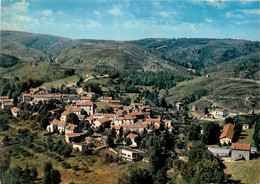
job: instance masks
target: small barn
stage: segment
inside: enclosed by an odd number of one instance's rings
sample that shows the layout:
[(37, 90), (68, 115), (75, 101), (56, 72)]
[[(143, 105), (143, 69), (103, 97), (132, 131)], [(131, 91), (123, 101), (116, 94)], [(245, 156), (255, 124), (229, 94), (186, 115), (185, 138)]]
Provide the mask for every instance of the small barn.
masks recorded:
[(218, 148), (210, 147), (207, 149), (215, 155), (215, 156), (226, 157), (230, 156), (230, 149), (226, 148)]

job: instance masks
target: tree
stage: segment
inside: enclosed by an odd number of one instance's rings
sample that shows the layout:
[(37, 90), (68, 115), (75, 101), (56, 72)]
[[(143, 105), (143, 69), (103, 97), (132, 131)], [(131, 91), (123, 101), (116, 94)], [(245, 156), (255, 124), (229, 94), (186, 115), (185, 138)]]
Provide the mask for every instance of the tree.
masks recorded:
[(132, 169), (130, 173), (129, 183), (132, 184), (141, 184), (139, 183), (146, 184), (152, 184), (154, 183), (152, 179), (152, 177), (149, 172), (149, 171), (144, 169), (138, 168), (134, 169)]
[(193, 141), (200, 140), (201, 127), (199, 125), (193, 124), (189, 126), (188, 131), (187, 137), (188, 141)]
[(135, 137), (134, 141), (136, 142), (137, 146), (139, 146), (140, 145), (142, 140), (140, 136), (138, 135), (139, 136)]
[(225, 167), (219, 157), (215, 157), (210, 151), (208, 151), (203, 143), (199, 142), (194, 142), (194, 144), (190, 151), (188, 153), (188, 163), (184, 164), (183, 162), (184, 166), (180, 167), (182, 176), (186, 182), (191, 183), (199, 184), (202, 183), (226, 183), (228, 180), (228, 176), (225, 175), (223, 171)]
[(66, 118), (66, 120), (69, 124), (70, 123), (77, 125), (79, 124), (79, 120), (77, 115), (73, 113), (69, 113)]
[(42, 130), (45, 130), (49, 124), (49, 122), (48, 118), (44, 116), (44, 117), (41, 118), (39, 123), (41, 127)]
[(125, 140), (126, 145), (128, 145), (128, 146), (132, 144), (132, 142), (130, 138), (126, 138), (126, 142)]
[(58, 170), (53, 169), (52, 164), (50, 162), (46, 162), (48, 163), (45, 163), (44, 168), (44, 172), (43, 183), (46, 184), (57, 184), (61, 182), (61, 176)]
[(206, 144), (214, 144), (218, 142), (219, 140), (220, 132), (220, 128), (218, 124), (219, 123), (213, 122), (206, 122), (203, 126), (203, 130), (202, 141)]
[(204, 112), (205, 115), (209, 113), (208, 107), (205, 107)]
[(106, 145), (109, 147), (113, 147), (114, 146), (114, 142), (113, 135), (110, 133), (108, 133), (106, 141)]

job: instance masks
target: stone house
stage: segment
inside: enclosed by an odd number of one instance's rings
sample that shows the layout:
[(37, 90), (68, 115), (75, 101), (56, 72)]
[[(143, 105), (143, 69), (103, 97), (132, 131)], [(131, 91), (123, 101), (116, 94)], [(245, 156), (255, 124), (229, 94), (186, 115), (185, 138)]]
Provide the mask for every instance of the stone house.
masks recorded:
[(76, 106), (82, 108), (86, 111), (88, 115), (93, 115), (94, 111), (94, 107), (93, 102), (81, 101), (77, 102), (76, 101)]
[(111, 120), (107, 118), (100, 118), (102, 119), (98, 119), (95, 121), (94, 122), (93, 126), (96, 128), (100, 126), (104, 126), (102, 127), (106, 128), (110, 127)]
[(31, 102), (32, 100), (32, 98), (31, 94), (23, 94), (22, 97), (23, 102)]
[(78, 125), (73, 124), (69, 123), (65, 128), (65, 134), (68, 133), (76, 133), (81, 132), (80, 126), (79, 128)]
[(249, 160), (250, 158), (250, 151), (251, 149), (249, 144), (241, 143), (232, 143), (231, 148), (231, 156), (232, 160), (243, 160), (241, 159)]
[(87, 144), (77, 143), (73, 143), (73, 149), (76, 150), (78, 149), (80, 152), (87, 150), (89, 147), (89, 145)]

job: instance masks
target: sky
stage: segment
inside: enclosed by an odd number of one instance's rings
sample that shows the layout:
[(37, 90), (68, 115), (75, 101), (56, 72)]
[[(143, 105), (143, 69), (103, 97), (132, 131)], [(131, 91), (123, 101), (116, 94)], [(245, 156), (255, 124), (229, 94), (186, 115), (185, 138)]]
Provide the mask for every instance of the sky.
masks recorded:
[(99, 0), (1, 0), (1, 30), (16, 30), (37, 33), (41, 33), (77, 39), (83, 38), (96, 39), (131, 40), (149, 38), (227, 38), (254, 40), (260, 41), (260, 24), (259, 20), (260, 12), (260, 1), (256, 0), (249, 1), (207, 0), (202, 1), (198, 0)]

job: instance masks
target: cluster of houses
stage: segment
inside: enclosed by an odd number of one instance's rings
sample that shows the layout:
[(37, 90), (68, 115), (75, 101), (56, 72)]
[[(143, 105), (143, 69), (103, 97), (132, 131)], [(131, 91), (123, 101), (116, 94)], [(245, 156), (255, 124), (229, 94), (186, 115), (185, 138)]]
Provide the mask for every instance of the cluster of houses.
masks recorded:
[[(61, 113), (60, 119), (52, 119), (47, 127), (47, 131), (52, 132), (57, 132), (65, 134), (65, 142), (73, 144), (73, 148), (82, 151), (86, 150), (88, 146), (84, 143), (86, 139), (87, 130), (82, 129), (78, 125), (69, 123), (67, 122), (67, 118), (70, 113), (74, 113), (80, 121), (88, 121), (92, 129), (97, 130), (101, 125), (105, 130), (114, 129), (118, 135), (121, 129), (124, 133), (128, 130), (138, 132), (159, 130), (167, 127), (170, 133), (174, 131), (171, 120), (161, 119), (160, 117), (156, 118), (151, 118), (150, 115), (151, 110), (149, 105), (145, 105), (144, 103), (131, 103), (131, 105), (127, 106), (122, 105), (120, 100), (115, 100), (111, 97), (100, 97), (96, 103), (91, 100), (95, 93), (91, 92), (77, 91), (76, 94), (45, 94), (37, 89), (30, 89), (30, 93), (26, 93), (22, 94), (19, 100), (23, 102), (32, 103), (37, 103), (41, 101), (48, 101), (53, 99), (62, 101), (66, 104), (65, 111)], [(14, 117), (18, 117), (23, 111), (13, 105), (13, 100), (8, 98), (9, 97), (5, 96), (0, 98), (0, 102), (3, 109), (10, 109)], [(134, 153), (124, 155), (124, 152), (120, 155), (125, 158), (128, 160), (135, 160), (139, 157)], [(131, 133), (126, 137), (130, 139), (132, 143), (131, 147), (138, 147), (135, 141), (136, 134)], [(113, 113), (98, 113), (100, 109), (108, 108), (113, 109)], [(181, 103), (176, 104), (178, 109), (184, 108), (182, 103)], [(129, 155), (133, 156), (126, 158)]]
[[(30, 93), (24, 93), (19, 100), (23, 102), (32, 103), (37, 103), (41, 101), (48, 101), (52, 99), (63, 101), (66, 105), (65, 110), (61, 115), (60, 119), (53, 119), (47, 127), (47, 131), (52, 132), (57, 132), (65, 134), (65, 142), (73, 144), (73, 148), (83, 152), (88, 148), (88, 144), (81, 142), (86, 142), (86, 138), (87, 130), (82, 129), (78, 125), (69, 123), (67, 122), (67, 118), (70, 113), (74, 113), (80, 121), (88, 121), (92, 129), (96, 130), (101, 127), (107, 130), (114, 129), (118, 135), (120, 131), (124, 132), (128, 131), (140, 133), (144, 131), (150, 132), (167, 128), (170, 133), (175, 131), (172, 125), (172, 121), (170, 120), (158, 118), (151, 118), (150, 115), (151, 111), (150, 106), (143, 103), (136, 103), (132, 102), (131, 105), (127, 106), (122, 105), (120, 100), (115, 100), (111, 97), (100, 97), (96, 103), (92, 101), (94, 94), (93, 92), (85, 92), (81, 90), (79, 92), (75, 87), (71, 89), (74, 94), (44, 94), (38, 89), (30, 89)], [(213, 154), (221, 156), (229, 156), (231, 151), (231, 156), (233, 160), (245, 159), (249, 160), (251, 154), (256, 152), (256, 148), (244, 143), (232, 143), (235, 125), (231, 124), (225, 125), (219, 138), (221, 145), (231, 145), (229, 149), (223, 148), (208, 148)], [(22, 112), (19, 108), (15, 107), (14, 108), (13, 99), (10, 99), (6, 96), (1, 96), (0, 101), (2, 109), (10, 109), (14, 117), (18, 117)], [(140, 159), (139, 153), (129, 150), (120, 150), (119, 156), (123, 159), (134, 161)], [(219, 117), (221, 118), (227, 116), (227, 111), (222, 109), (216, 109), (214, 113), (214, 117)], [(138, 147), (134, 139), (138, 136), (132, 132), (126, 137), (131, 140), (132, 144), (131, 147)], [(100, 113), (100, 109), (108, 108), (113, 109), (113, 113)], [(181, 110), (184, 108), (184, 104), (179, 101), (176, 105), (176, 110)], [(244, 124), (242, 129), (248, 129), (250, 125)]]
[[(231, 153), (231, 159), (234, 160), (249, 160), (251, 155), (255, 154), (257, 150), (256, 147), (252, 147), (251, 145), (244, 143), (232, 143), (232, 141), (234, 133), (234, 127), (236, 126), (230, 123), (226, 125), (225, 125), (219, 138), (220, 144), (223, 145), (230, 145), (230, 147), (228, 148), (217, 148), (209, 147), (208, 149), (215, 155), (217, 155), (223, 157), (229, 157)], [(243, 124), (243, 129), (249, 129), (249, 125), (247, 124)]]

